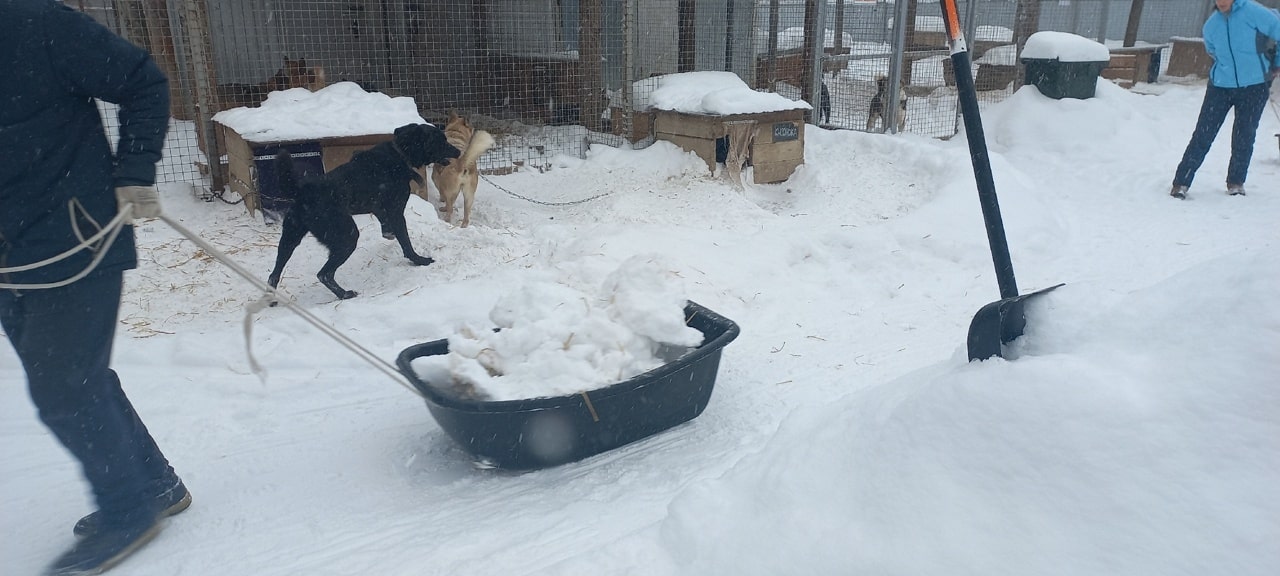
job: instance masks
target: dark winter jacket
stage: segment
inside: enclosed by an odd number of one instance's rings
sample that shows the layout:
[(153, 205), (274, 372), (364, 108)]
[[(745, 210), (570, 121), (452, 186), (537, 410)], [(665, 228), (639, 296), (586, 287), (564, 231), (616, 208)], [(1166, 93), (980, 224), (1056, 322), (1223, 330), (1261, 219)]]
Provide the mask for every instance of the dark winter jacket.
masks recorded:
[(1273, 11), (1250, 0), (1236, 0), (1226, 15), (1215, 9), (1203, 26), (1203, 35), (1207, 51), (1214, 61), (1210, 76), (1213, 85), (1222, 88), (1236, 88), (1252, 86), (1265, 82), (1271, 68), (1280, 66), (1280, 61), (1271, 61), (1263, 52), (1260, 39), (1280, 39), (1280, 17)]
[[(117, 215), (114, 187), (124, 185), (151, 185), (155, 178), (155, 163), (160, 159), (169, 117), (168, 81), (145, 51), (123, 40), (87, 16), (49, 0), (0, 0), (0, 268), (36, 262), (60, 253), (77, 244), (76, 227), (86, 238)], [(51, 282), (69, 278), (85, 268), (94, 254), (83, 250), (74, 257), (46, 267), (0, 277), (0, 281), (19, 283)], [(126, 226), (109, 250), (97, 270), (127, 269), (137, 265), (132, 227)], [(119, 155), (112, 154), (94, 98), (120, 105)]]

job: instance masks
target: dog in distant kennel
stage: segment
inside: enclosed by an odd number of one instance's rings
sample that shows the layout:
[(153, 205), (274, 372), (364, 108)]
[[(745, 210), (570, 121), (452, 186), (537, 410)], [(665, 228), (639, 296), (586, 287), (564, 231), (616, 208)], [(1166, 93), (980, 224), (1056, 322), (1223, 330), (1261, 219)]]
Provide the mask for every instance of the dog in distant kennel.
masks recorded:
[[(866, 128), (868, 132), (876, 131), (877, 124), (881, 125), (878, 132), (888, 132), (890, 110), (889, 79), (885, 76), (880, 76), (876, 78), (877, 89), (870, 102)], [(907, 112), (907, 96), (904, 88), (900, 83), (898, 93), (897, 132), (903, 132), (905, 127)]]

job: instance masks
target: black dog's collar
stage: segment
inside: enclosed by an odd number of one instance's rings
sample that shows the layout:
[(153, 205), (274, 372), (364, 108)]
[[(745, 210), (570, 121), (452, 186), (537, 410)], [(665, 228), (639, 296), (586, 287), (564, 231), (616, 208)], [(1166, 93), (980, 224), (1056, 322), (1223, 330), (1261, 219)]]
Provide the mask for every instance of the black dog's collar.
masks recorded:
[(402, 159), (405, 163), (412, 168), (418, 168), (413, 165), (411, 160), (401, 149), (398, 145), (398, 143), (393, 140), (391, 143), (393, 149)]

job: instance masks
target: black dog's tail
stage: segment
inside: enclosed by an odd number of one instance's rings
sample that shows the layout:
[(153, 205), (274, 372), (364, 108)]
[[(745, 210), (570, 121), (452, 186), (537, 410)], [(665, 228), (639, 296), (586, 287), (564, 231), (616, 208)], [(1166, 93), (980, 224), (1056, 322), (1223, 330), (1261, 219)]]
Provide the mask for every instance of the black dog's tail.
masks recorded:
[(288, 198), (296, 198), (298, 189), (299, 188), (297, 175), (295, 173), (291, 154), (286, 150), (280, 150), (275, 159), (277, 175), (277, 188), (281, 196)]

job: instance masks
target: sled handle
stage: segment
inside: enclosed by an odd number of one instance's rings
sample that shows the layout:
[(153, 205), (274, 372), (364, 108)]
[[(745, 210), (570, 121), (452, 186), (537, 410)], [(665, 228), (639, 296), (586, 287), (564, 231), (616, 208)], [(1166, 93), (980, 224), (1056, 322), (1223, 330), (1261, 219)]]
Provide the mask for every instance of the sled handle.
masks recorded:
[[(274, 288), (253, 275), (222, 252), (168, 215), (160, 214), (158, 218), (240, 276), (265, 293), (262, 301), (271, 301), (283, 303), (287, 308), (300, 316), (309, 323), (418, 396), (426, 398), (409, 380), (391, 364), (378, 357), (315, 316), (290, 299), (281, 297)], [(253, 358), (247, 323), (246, 325), (246, 348), (251, 366), (256, 374), (262, 377), (262, 371)]]

